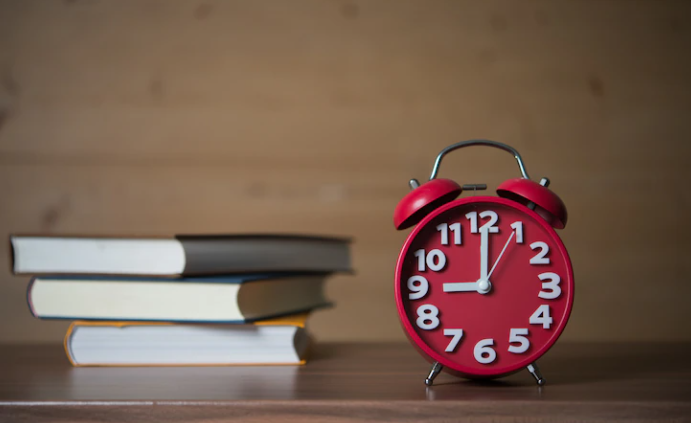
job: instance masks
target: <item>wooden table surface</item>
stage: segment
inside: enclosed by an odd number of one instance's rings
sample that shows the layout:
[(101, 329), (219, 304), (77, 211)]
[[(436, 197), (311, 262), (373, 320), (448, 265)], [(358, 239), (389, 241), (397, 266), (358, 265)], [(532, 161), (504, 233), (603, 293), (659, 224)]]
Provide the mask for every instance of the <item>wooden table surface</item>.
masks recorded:
[(426, 388), (423, 381), (430, 366), (407, 344), (316, 344), (307, 366), (247, 367), (107, 368), (72, 368), (59, 345), (7, 345), (0, 347), (0, 421), (194, 421), (215, 422), (241, 417), (244, 421), (428, 421), (579, 421), (586, 418), (592, 421), (691, 421), (691, 344), (557, 344), (539, 363), (548, 384), (539, 389), (526, 370), (496, 381), (476, 382), (441, 374), (433, 387)]

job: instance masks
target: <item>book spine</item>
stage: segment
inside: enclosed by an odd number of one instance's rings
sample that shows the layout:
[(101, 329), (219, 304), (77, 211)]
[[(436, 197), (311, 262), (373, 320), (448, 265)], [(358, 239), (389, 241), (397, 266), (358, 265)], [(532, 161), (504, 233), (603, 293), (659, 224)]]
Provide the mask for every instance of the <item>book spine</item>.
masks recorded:
[(13, 238), (12, 234), (9, 238), (9, 264), (13, 274), (17, 274), (15, 270), (15, 253), (13, 239)]
[(63, 341), (63, 345), (67, 358), (73, 367), (82, 367), (77, 363), (76, 363), (71, 353), (70, 342), (71, 344), (71, 339), (73, 332), (76, 327), (76, 322), (72, 322), (68, 328)]
[(40, 317), (37, 315), (33, 306), (32, 297), (31, 299), (32, 290), (34, 286), (36, 279), (36, 277), (32, 277), (27, 287), (26, 299), (28, 307), (33, 317), (38, 318)]

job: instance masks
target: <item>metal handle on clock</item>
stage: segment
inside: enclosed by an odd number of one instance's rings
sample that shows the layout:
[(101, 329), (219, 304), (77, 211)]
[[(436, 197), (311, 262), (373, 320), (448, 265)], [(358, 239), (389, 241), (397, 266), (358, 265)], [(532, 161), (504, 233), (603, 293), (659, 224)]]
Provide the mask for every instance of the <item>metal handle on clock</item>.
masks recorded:
[(517, 162), (523, 178), (530, 179), (520, 154), (516, 149), (506, 144), (494, 141), (482, 139), (477, 139), (473, 140), (469, 140), (456, 143), (445, 148), (438, 154), (431, 174), (429, 180), (436, 179), (442, 159), (447, 153), (465, 147), (477, 145), (482, 145), (497, 148), (508, 152), (513, 155)]

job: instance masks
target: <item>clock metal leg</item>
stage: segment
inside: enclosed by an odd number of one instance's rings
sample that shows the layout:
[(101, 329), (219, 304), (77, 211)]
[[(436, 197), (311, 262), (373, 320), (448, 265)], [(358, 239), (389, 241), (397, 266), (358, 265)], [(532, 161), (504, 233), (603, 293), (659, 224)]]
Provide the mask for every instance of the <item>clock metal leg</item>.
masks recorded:
[(425, 385), (429, 386), (433, 386), (433, 381), (443, 368), (443, 366), (437, 362), (434, 362), (430, 370), (429, 374), (425, 380)]
[(527, 369), (535, 379), (537, 383), (539, 386), (543, 386), (545, 384), (545, 380), (542, 375), (539, 368), (535, 362), (530, 364), (526, 367)]

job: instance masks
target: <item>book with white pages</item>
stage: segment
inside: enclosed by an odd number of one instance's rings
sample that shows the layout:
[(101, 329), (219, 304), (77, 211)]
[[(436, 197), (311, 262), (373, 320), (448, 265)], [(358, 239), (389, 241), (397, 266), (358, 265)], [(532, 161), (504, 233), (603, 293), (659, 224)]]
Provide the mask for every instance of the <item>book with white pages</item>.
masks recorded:
[(36, 276), (30, 282), (27, 294), (30, 311), (34, 316), (45, 319), (139, 321), (157, 321), (187, 323), (244, 323), (303, 312), (330, 305), (324, 294), (324, 286), (327, 274), (250, 274), (209, 277), (167, 278), (155, 278), (100, 276)]
[(310, 339), (304, 325), (308, 314), (304, 313), (250, 324), (232, 325), (180, 324), (141, 322), (75, 321), (69, 328), (64, 340), (64, 346), (68, 358), (74, 366), (216, 366), (239, 365), (299, 365), (305, 362)]
[(126, 237), (47, 235), (10, 235), (12, 269), (15, 274), (121, 275), (171, 277), (210, 275), (222, 275), (234, 273), (299, 272), (352, 272), (349, 239), (332, 237), (291, 234), (222, 234), (216, 235), (178, 235), (170, 237)]

